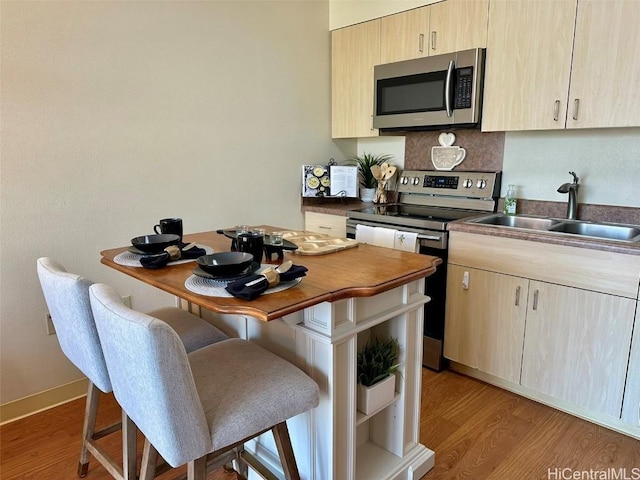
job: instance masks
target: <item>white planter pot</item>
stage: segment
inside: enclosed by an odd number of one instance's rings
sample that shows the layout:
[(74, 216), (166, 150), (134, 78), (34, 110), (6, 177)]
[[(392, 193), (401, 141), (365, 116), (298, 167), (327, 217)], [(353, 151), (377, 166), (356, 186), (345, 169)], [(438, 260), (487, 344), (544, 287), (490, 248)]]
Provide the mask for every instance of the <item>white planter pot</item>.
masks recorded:
[(360, 191), (360, 198), (362, 202), (372, 203), (375, 193), (376, 189), (374, 188), (362, 188), (361, 186)]
[(395, 395), (395, 375), (390, 375), (389, 377), (369, 387), (358, 384), (357, 406), (358, 410), (367, 415), (377, 411), (388, 405), (392, 402)]

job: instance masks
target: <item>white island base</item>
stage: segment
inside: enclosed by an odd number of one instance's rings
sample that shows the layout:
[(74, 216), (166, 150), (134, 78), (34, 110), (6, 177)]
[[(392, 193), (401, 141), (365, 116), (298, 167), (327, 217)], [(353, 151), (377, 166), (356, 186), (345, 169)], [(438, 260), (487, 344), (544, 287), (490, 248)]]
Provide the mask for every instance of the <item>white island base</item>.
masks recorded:
[[(430, 300), (424, 293), (424, 280), (418, 280), (371, 297), (351, 298), (312, 306), (279, 320), (264, 322), (247, 316), (223, 315), (202, 311), (201, 316), (231, 335), (250, 340), (279, 355), (302, 369), (317, 382), (320, 388), (320, 403), (318, 408), (287, 421), (301, 478), (317, 480), (418, 480), (434, 466), (434, 452), (419, 443), (423, 325), (424, 305)], [(358, 349), (374, 336), (398, 338), (400, 346), (400, 368), (396, 378), (396, 394), (392, 403), (369, 415), (363, 414), (356, 409), (356, 357)], [(281, 471), (272, 435), (267, 434), (245, 445), (246, 449), (276, 471)], [(183, 303), (183, 307), (199, 313), (198, 306)], [(254, 472), (250, 472), (250, 478), (261, 478)]]

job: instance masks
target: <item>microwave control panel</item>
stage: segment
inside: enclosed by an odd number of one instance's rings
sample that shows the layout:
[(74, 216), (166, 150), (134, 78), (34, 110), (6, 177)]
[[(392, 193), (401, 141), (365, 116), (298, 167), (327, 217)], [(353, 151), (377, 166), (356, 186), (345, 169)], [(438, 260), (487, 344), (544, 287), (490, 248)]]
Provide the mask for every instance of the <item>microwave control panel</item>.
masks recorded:
[(456, 109), (471, 108), (472, 104), (473, 74), (473, 67), (456, 68), (456, 82), (455, 91), (454, 108)]

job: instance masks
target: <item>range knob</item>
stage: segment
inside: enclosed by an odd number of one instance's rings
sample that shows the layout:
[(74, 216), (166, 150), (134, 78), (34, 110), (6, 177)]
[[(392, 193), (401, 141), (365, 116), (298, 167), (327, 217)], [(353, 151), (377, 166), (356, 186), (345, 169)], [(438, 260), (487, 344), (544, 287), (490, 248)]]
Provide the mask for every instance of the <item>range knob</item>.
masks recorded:
[(414, 177), (412, 180), (412, 184), (415, 186), (419, 185), (420, 181), (420, 178), (418, 177)]
[(463, 187), (465, 188), (469, 188), (473, 187), (473, 180), (471, 179), (467, 179), (463, 181)]
[(404, 176), (401, 176), (400, 181), (401, 184), (406, 185), (408, 184), (408, 178)]
[(482, 189), (486, 187), (487, 183), (488, 182), (484, 179), (479, 179), (476, 184), (477, 188)]

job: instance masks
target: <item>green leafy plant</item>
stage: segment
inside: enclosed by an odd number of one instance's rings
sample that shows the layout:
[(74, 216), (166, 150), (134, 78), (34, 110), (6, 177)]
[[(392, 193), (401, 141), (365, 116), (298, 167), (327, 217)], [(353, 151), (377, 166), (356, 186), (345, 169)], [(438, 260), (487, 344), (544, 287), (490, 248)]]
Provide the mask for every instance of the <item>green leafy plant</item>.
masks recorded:
[(377, 155), (368, 153), (364, 153), (360, 156), (356, 156), (352, 157), (351, 161), (358, 166), (358, 173), (360, 186), (364, 188), (375, 188), (378, 184), (378, 180), (372, 175), (371, 167), (375, 165), (380, 165), (393, 157), (389, 154), (383, 154)]
[(371, 386), (387, 377), (395, 372), (401, 364), (397, 363), (399, 353), (399, 344), (397, 339), (393, 338), (382, 340), (377, 338), (369, 342), (357, 353), (357, 382), (365, 386)]

